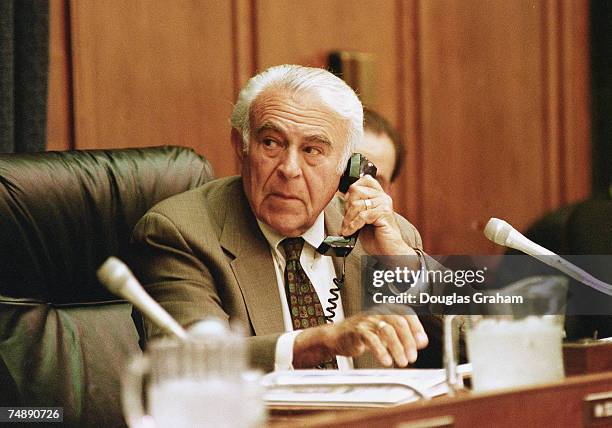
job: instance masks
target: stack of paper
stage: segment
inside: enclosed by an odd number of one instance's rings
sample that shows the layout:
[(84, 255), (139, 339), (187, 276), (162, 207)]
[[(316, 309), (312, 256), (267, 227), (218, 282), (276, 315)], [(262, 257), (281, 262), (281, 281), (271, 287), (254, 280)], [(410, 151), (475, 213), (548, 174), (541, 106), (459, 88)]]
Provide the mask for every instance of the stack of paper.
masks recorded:
[(445, 381), (445, 371), (441, 369), (393, 369), (365, 370), (361, 369), (344, 371), (330, 370), (302, 370), (274, 372), (263, 377), (263, 384), (267, 390), (263, 397), (268, 406), (297, 407), (388, 407), (444, 394), (448, 391)]

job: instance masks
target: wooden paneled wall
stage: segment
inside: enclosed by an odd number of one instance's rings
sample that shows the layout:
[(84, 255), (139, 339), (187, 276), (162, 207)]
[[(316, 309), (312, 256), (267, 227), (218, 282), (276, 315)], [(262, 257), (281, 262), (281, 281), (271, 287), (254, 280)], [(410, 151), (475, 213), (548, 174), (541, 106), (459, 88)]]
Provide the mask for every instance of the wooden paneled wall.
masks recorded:
[(69, 32), (69, 19), (67, 3), (63, 0), (52, 0), (50, 4), (49, 23), (50, 30), (49, 51), (49, 75), (47, 113), (47, 150), (66, 150), (74, 147), (73, 126), (72, 91), (72, 81)]
[(189, 145), (211, 160), (218, 176), (238, 173), (238, 165), (229, 143), (229, 114), (238, 90), (255, 71), (284, 62), (325, 67), (328, 52), (341, 49), (370, 53), (375, 58), (377, 96), (373, 106), (398, 126), (407, 144), (406, 166), (393, 192), (397, 210), (419, 226), (429, 253), (483, 253), (500, 252), (482, 237), (481, 229), (490, 216), (502, 216), (522, 230), (544, 213), (563, 204), (586, 197), (590, 191), (588, 1), (524, 0), (353, 0), (251, 0), (213, 1), (83, 0), (75, 1), (55, 0), (50, 3), (52, 16), (49, 133), (49, 149), (126, 147), (171, 144)]

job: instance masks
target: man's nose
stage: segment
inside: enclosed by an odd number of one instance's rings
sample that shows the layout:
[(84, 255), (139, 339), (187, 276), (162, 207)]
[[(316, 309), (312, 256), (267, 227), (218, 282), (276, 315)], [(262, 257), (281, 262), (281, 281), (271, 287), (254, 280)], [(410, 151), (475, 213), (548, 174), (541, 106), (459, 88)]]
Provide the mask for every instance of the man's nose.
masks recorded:
[(287, 178), (292, 178), (300, 176), (302, 172), (301, 169), (300, 158), (297, 152), (292, 150), (288, 150), (283, 157), (277, 169), (280, 174)]

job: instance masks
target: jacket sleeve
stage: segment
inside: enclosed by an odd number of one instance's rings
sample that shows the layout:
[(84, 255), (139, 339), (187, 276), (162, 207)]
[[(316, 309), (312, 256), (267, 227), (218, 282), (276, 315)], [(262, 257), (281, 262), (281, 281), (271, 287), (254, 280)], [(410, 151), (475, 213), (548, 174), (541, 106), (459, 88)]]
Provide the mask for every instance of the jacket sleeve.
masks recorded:
[[(130, 265), (148, 293), (180, 324), (186, 328), (202, 319), (215, 318), (229, 326), (230, 316), (224, 307), (222, 287), (212, 274), (218, 261), (212, 254), (209, 258), (197, 257), (183, 235), (171, 219), (159, 212), (149, 211), (136, 225), (132, 236), (133, 250), (130, 259)], [(273, 370), (275, 347), (279, 334), (263, 335), (246, 338), (251, 365), (266, 371)], [(157, 326), (145, 318), (144, 323), (144, 342), (165, 333)]]

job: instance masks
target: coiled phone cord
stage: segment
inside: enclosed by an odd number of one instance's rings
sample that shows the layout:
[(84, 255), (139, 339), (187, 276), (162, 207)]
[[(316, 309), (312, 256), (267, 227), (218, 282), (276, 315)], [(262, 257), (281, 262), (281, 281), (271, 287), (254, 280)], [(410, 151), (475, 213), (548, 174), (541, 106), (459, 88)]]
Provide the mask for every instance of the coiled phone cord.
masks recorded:
[(330, 315), (325, 315), (325, 319), (327, 323), (332, 323), (335, 316), (335, 312), (338, 306), (338, 301), (340, 298), (340, 292), (344, 285), (345, 278), (346, 256), (342, 257), (342, 270), (340, 278), (333, 278), (334, 287), (330, 288), (330, 292), (333, 296), (328, 299), (328, 307), (325, 312)]

